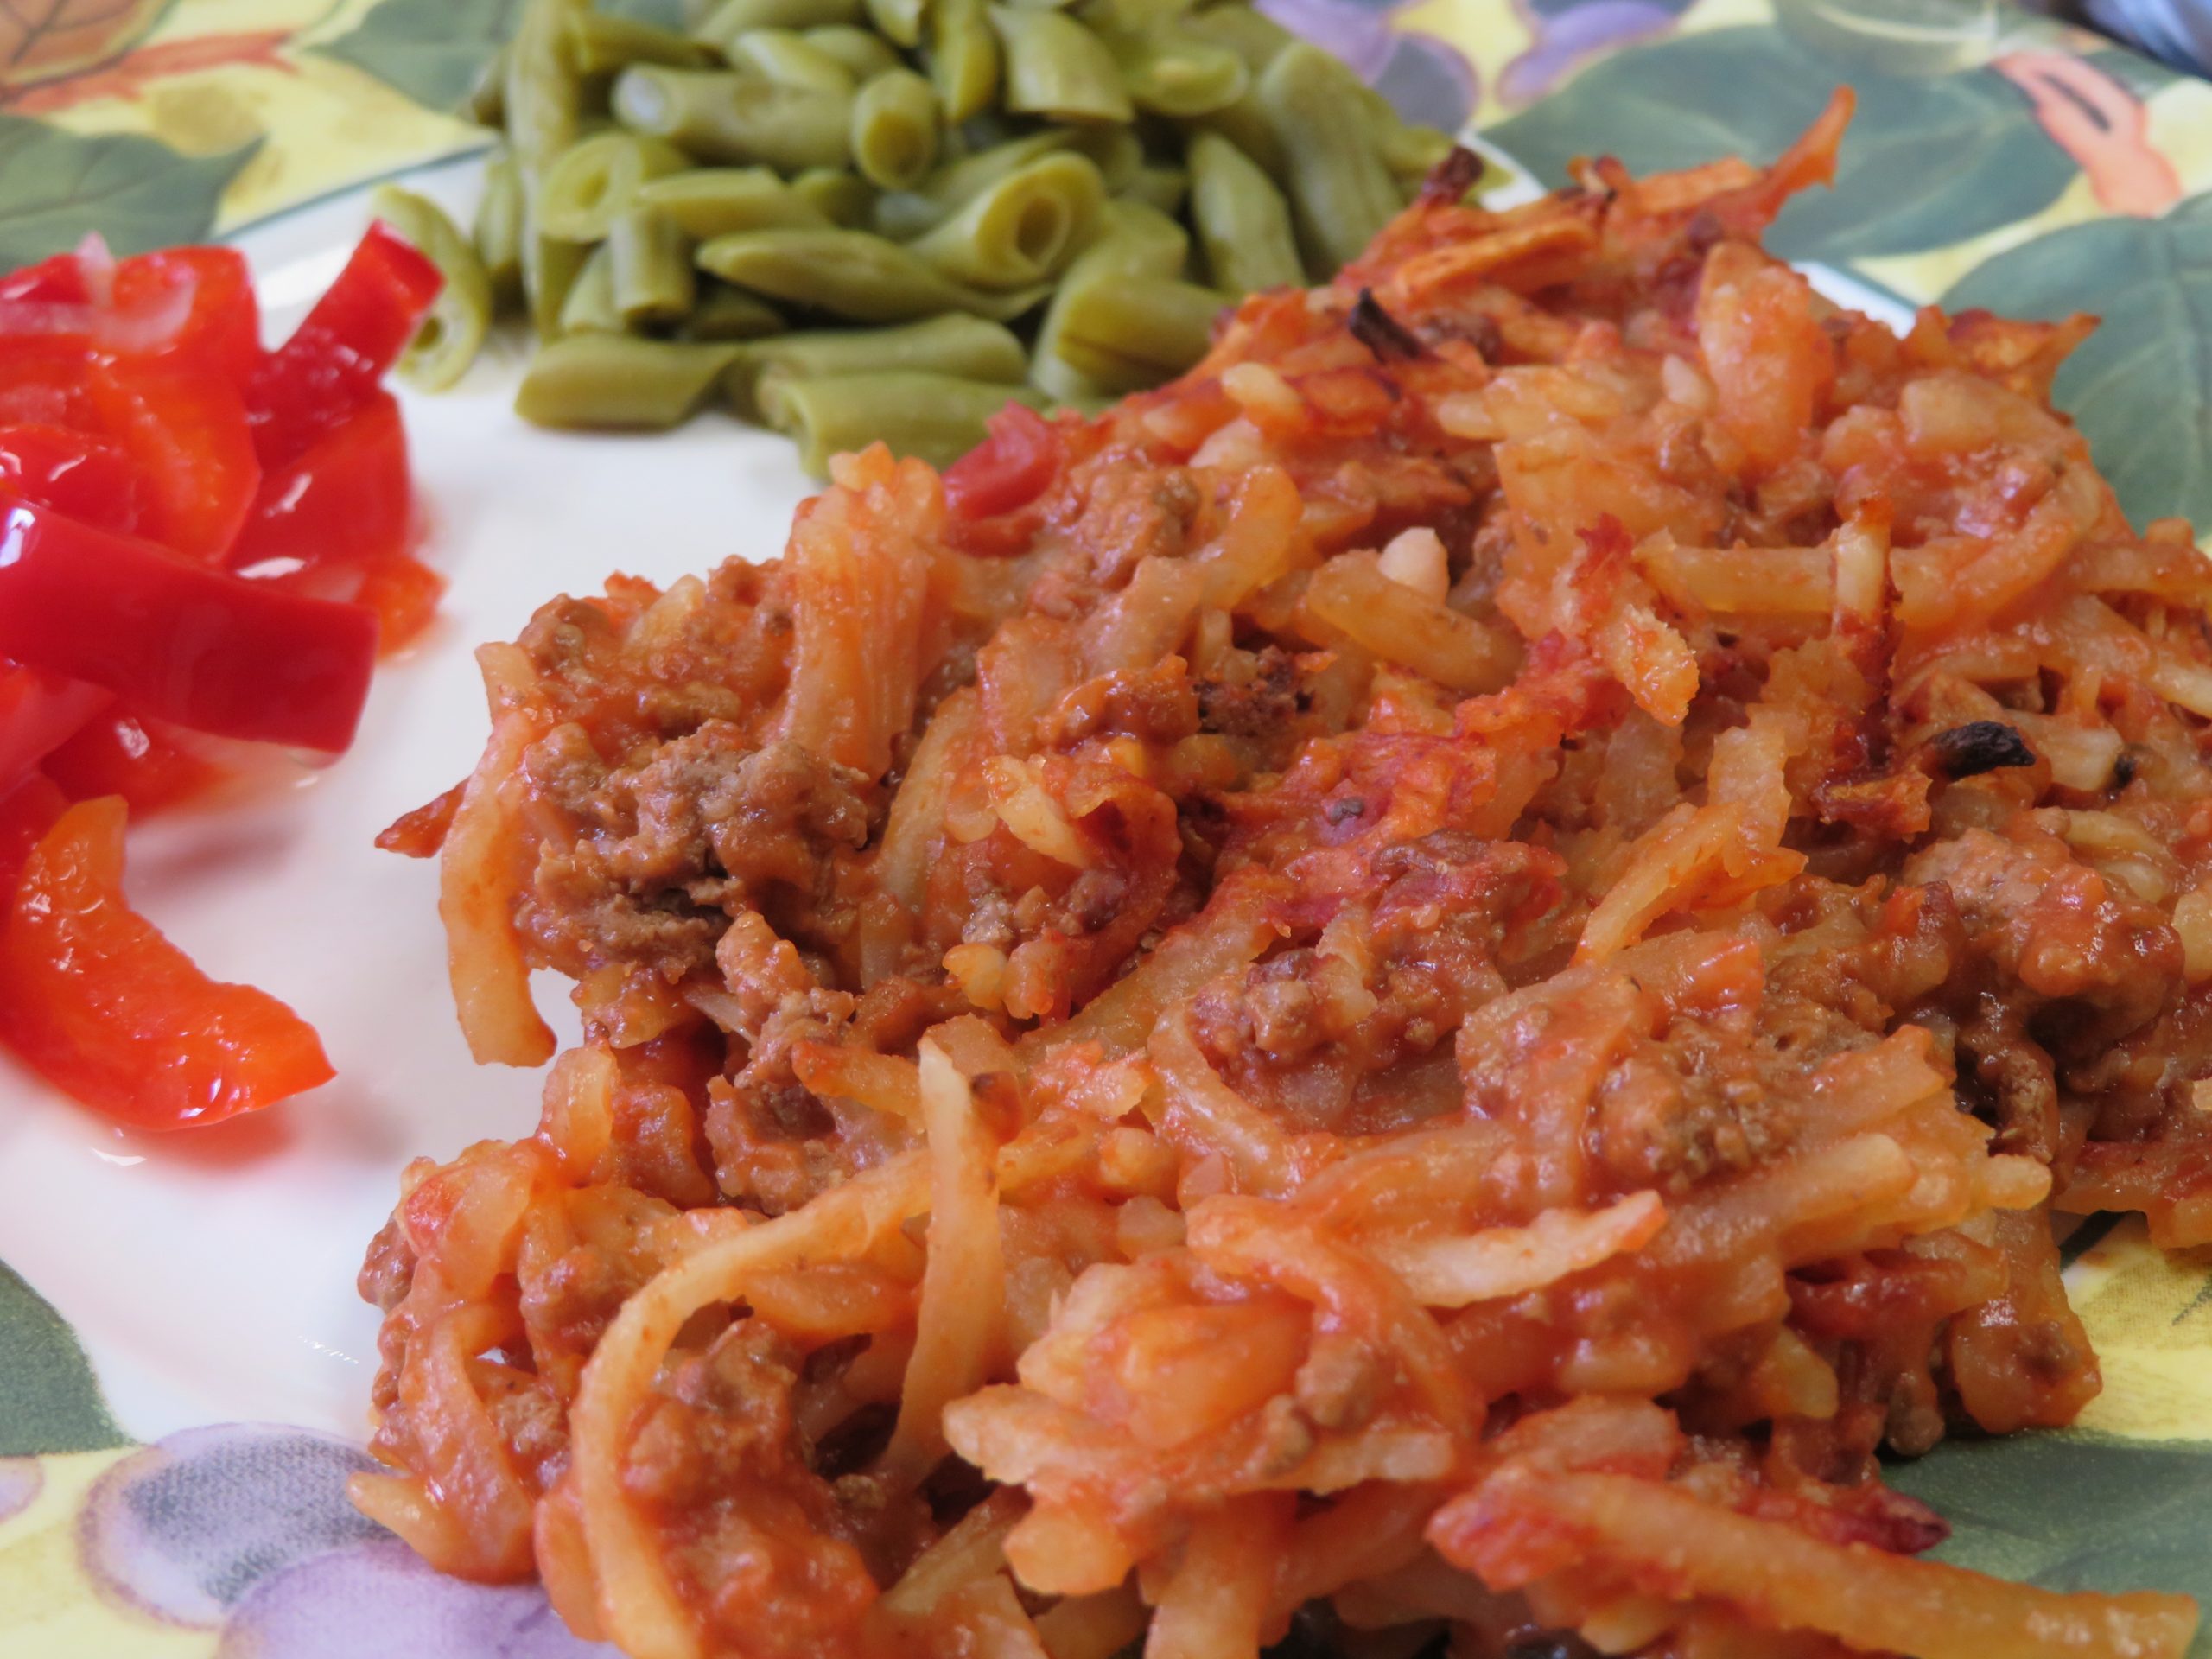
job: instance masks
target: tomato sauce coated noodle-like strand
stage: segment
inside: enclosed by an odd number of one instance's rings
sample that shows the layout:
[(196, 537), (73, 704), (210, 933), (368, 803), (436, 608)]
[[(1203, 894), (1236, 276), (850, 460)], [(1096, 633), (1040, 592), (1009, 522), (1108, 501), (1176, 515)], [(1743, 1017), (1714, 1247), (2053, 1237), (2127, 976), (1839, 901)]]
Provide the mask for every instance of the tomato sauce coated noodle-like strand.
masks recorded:
[(2031, 1659), (2057, 1659), (2087, 1651), (2127, 1656), (2178, 1653), (2196, 1628), (2196, 1611), (2185, 1598), (2145, 1593), (2120, 1596), (2066, 1595), (2028, 1586), (1999, 1587), (1955, 1567), (1898, 1558), (1859, 1544), (1828, 1543), (1776, 1523), (1714, 1510), (1673, 1489), (1625, 1476), (1599, 1473), (1529, 1475), (1510, 1471), (1440, 1513), (1431, 1527), (1447, 1553), (1471, 1564), (1496, 1588), (1516, 1587), (1536, 1560), (1515, 1558), (1513, 1539), (1541, 1528), (1557, 1565), (1614, 1566), (1666, 1594), (1712, 1594), (1745, 1607), (1766, 1624), (1825, 1630), (1861, 1650), (1913, 1651), (1933, 1659), (1969, 1659), (1994, 1651)]
[(520, 804), (515, 771), (531, 734), (521, 716), (510, 715), (499, 721), (486, 762), (468, 781), (442, 842), (440, 914), (448, 934), (451, 977), (464, 1033), (478, 1062), (535, 1065), (551, 1057), (555, 1039), (531, 1001), (528, 971), (510, 914), (518, 875), (509, 847)]
[(887, 1465), (903, 1483), (912, 1484), (943, 1455), (942, 1415), (944, 1405), (982, 1383), (997, 1338), (998, 1308), (1004, 1292), (993, 1153), (968, 1084), (937, 1043), (925, 1038), (919, 1051), (921, 1109), (931, 1167), (930, 1207), (931, 1237), (921, 1291), (914, 1351), (909, 1363), (897, 1421), (886, 1456)]

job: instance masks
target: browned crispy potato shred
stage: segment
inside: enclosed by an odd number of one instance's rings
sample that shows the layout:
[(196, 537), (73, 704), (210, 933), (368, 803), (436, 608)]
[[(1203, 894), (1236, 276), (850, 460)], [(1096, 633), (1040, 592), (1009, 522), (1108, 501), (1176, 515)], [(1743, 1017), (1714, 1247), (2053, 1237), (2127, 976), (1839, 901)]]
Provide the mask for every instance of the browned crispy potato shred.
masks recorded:
[(1192, 374), (1087, 423), (1063, 416), (1044, 493), (992, 519), (961, 518), (929, 467), (874, 450), (841, 460), (778, 563), (550, 603), (515, 645), (486, 648), (493, 731), (467, 789), (397, 837), (442, 853), (455, 990), (480, 1058), (536, 1063), (552, 1044), (528, 997), (533, 969), (574, 979), (586, 1040), (552, 1067), (537, 1134), (414, 1167), (362, 1277), (385, 1315), (376, 1453), (356, 1500), (442, 1568), (486, 1580), (540, 1574), (565, 1620), (641, 1659), (793, 1659), (816, 1655), (1236, 1659), (1304, 1624), (1348, 1656), (1630, 1653), (1658, 1659), (2177, 1659), (2196, 1624), (2183, 1597), (2026, 1590), (1923, 1559), (1944, 1521), (1883, 1484), (1878, 1453), (2071, 1421), (2100, 1387), (2096, 1357), (2058, 1280), (2052, 1217), (2133, 1209), (2168, 1247), (2212, 1243), (2212, 653), (2200, 620), (2212, 582), (2183, 524), (2133, 531), (2048, 386), (2084, 327), (1923, 313), (1904, 337), (1825, 301), (1757, 240), (1789, 194), (1830, 174), (1845, 98), (1772, 169), (1732, 162), (1640, 181), (1603, 160), (1546, 200), (1494, 213), (1443, 180), (1330, 287), (1247, 299)]

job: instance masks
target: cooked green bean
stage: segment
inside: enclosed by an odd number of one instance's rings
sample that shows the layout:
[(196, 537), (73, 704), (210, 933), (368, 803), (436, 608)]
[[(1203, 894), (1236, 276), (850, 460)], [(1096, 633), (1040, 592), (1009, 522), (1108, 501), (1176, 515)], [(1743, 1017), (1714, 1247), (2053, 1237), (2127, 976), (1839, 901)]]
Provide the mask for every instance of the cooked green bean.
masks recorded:
[(502, 95), (506, 134), (526, 185), (533, 188), (543, 170), (575, 139), (581, 112), (581, 87), (568, 60), (568, 21), (583, 10), (588, 0), (528, 0), (506, 54)]
[(1287, 179), (1287, 161), (1256, 96), (1256, 79), (1296, 37), (1249, 5), (1224, 3), (1189, 16), (1177, 24), (1182, 33), (1233, 50), (1246, 62), (1254, 87), (1237, 100), (1201, 118), (1200, 124), (1206, 130), (1221, 133), (1254, 159), (1281, 185)]
[(1086, 0), (1080, 9), (1085, 21), (1103, 31), (1139, 32), (1180, 20), (1192, 10), (1191, 0)]
[(1143, 143), (1131, 127), (1121, 125), (1081, 125), (1065, 129), (1065, 147), (1084, 155), (1098, 168), (1109, 194), (1119, 194), (1134, 182), (1146, 162)]
[(635, 192), (634, 203), (664, 212), (689, 235), (700, 241), (738, 231), (801, 226), (823, 226), (830, 222), (817, 207), (767, 168), (691, 168), (648, 180)]
[(457, 380), (478, 354), (490, 326), (493, 311), (492, 282), (474, 247), (442, 209), (423, 197), (391, 185), (379, 186), (372, 197), (372, 211), (432, 262), (443, 278), (441, 289), (397, 365), (409, 382), (426, 391), (442, 390)]
[(710, 280), (703, 284), (700, 299), (682, 327), (685, 338), (708, 341), (740, 341), (779, 334), (787, 327), (783, 316), (762, 301), (737, 289)]
[(753, 72), (780, 84), (850, 96), (857, 87), (855, 75), (840, 60), (812, 44), (798, 32), (782, 28), (747, 30), (733, 40), (726, 51), (731, 68)]
[(1228, 140), (1214, 132), (1194, 134), (1189, 147), (1192, 215), (1213, 288), (1232, 297), (1277, 286), (1302, 284), (1305, 279), (1287, 203), (1263, 169)]
[(1190, 235), (1175, 219), (1143, 203), (1119, 198), (1108, 203), (1103, 213), (1099, 236), (1067, 274), (1071, 280), (1081, 271), (1122, 270), (1138, 275), (1167, 276), (1180, 276), (1189, 257)]
[(1251, 84), (1251, 73), (1243, 57), (1230, 48), (1179, 30), (1160, 28), (1140, 33), (1116, 32), (1100, 35), (1116, 60), (1130, 98), (1140, 110), (1178, 118), (1192, 118), (1229, 107), (1244, 96)]
[(496, 300), (502, 308), (512, 305), (521, 294), (524, 232), (524, 197), (518, 168), (512, 154), (503, 146), (494, 151), (486, 164), (483, 187), (473, 226), (473, 240), (480, 259), (489, 277)]
[(963, 379), (938, 373), (894, 372), (817, 378), (794, 378), (777, 371), (764, 378), (759, 394), (767, 423), (797, 441), (803, 467), (816, 478), (827, 477), (830, 457), (883, 441), (897, 454), (921, 459), (942, 469), (984, 440), (988, 419), (1012, 400), (1039, 407), (1045, 401), (1020, 386)]
[(1033, 130), (1031, 124), (1013, 118), (996, 109), (984, 111), (963, 123), (948, 137), (948, 152), (956, 156), (974, 154), (1010, 141), (1026, 130)]
[(1031, 363), (1031, 382), (1063, 401), (1096, 395), (1106, 390), (1061, 354), (1060, 345), (1065, 318), (1077, 295), (1093, 287), (1144, 281), (1179, 279), (1188, 257), (1189, 237), (1176, 220), (1141, 203), (1117, 198), (1106, 205), (1098, 237), (1065, 272), (1039, 325)]
[(1359, 99), (1365, 109), (1376, 133), (1378, 144), (1382, 143), (1384, 135), (1402, 123), (1395, 107), (1384, 94), (1353, 73), (1349, 76), (1349, 84), (1357, 88)]
[(805, 30), (802, 37), (815, 48), (844, 65), (858, 85), (900, 65), (900, 57), (882, 35), (852, 24), (824, 25)]
[(1288, 179), (1288, 160), (1272, 124), (1262, 107), (1255, 88), (1236, 103), (1192, 123), (1193, 130), (1217, 133), (1250, 157), (1281, 188)]
[(697, 280), (690, 241), (671, 216), (658, 209), (640, 207), (617, 217), (607, 238), (613, 307), (627, 327), (678, 322), (690, 313), (696, 301)]
[(542, 235), (528, 228), (526, 216), (521, 267), (522, 285), (531, 323), (541, 340), (560, 333), (562, 316), (572, 289), (586, 265), (591, 249), (586, 245)]
[(614, 302), (612, 251), (607, 243), (589, 249), (564, 296), (558, 316), (556, 332), (562, 337), (581, 334), (618, 334), (626, 332), (625, 322)]
[(646, 181), (682, 171), (690, 165), (683, 151), (659, 139), (618, 130), (594, 134), (570, 146), (544, 173), (537, 202), (538, 229), (545, 234), (580, 242), (603, 240), (613, 220), (632, 205)]
[(466, 118), (481, 126), (500, 128), (505, 119), (505, 91), (510, 48), (502, 44), (486, 60), (463, 98), (461, 109)]
[[(1051, 377), (1053, 385), (1045, 391), (1054, 409), (1072, 409), (1090, 418), (1103, 413), (1118, 400), (1118, 395), (1063, 364), (1056, 362)], [(1041, 390), (1045, 390), (1042, 380), (1033, 380)]]
[(950, 218), (911, 245), (912, 250), (950, 277), (988, 289), (1013, 289), (1048, 281), (1094, 236), (1106, 193), (1098, 169), (1084, 156), (1065, 152), (1042, 156), (976, 195)]
[(694, 71), (639, 65), (622, 72), (613, 85), (613, 108), (620, 121), (633, 130), (667, 139), (709, 162), (762, 162), (786, 173), (818, 166), (844, 166), (849, 159), (849, 97), (829, 92), (784, 86), (760, 76), (729, 72)]
[(903, 48), (912, 48), (921, 44), (928, 0), (864, 0), (869, 21), (880, 35)]
[(734, 409), (751, 418), (759, 414), (754, 391), (760, 377), (772, 371), (791, 377), (862, 375), (880, 372), (918, 372), (1009, 385), (1020, 384), (1027, 366), (1020, 341), (1001, 324), (952, 312), (919, 322), (880, 328), (802, 331), (756, 340), (733, 363), (724, 377), (724, 391)]
[(1069, 148), (1071, 134), (1065, 129), (1053, 129), (1000, 143), (941, 165), (915, 189), (885, 195), (875, 204), (875, 229), (896, 240), (910, 240), (942, 223), (967, 201), (1001, 180), (1044, 156)]
[(860, 24), (866, 15), (861, 0), (722, 0), (690, 30), (693, 37), (719, 50), (726, 50), (729, 43), (747, 30), (767, 28), (802, 29), (832, 24)]
[(793, 194), (814, 209), (822, 220), (842, 228), (865, 229), (870, 225), (877, 192), (863, 178), (841, 168), (823, 168), (804, 170), (791, 181)]
[(1066, 305), (1058, 311), (1053, 346), (1058, 359), (1095, 385), (1117, 395), (1155, 385), (1189, 368), (1204, 355), (1210, 344), (1212, 326), (1224, 302), (1221, 294), (1176, 278), (1120, 276), (1069, 285)]
[(929, 13), (929, 72), (944, 109), (945, 121), (957, 126), (989, 110), (999, 93), (1003, 67), (999, 35), (993, 30), (986, 0), (934, 0)]
[(1130, 123), (1136, 113), (1112, 54), (1096, 35), (1081, 23), (1060, 12), (993, 6), (988, 12), (1005, 55), (1005, 108), (1013, 112), (1071, 121)]
[(1189, 194), (1190, 176), (1185, 168), (1161, 164), (1146, 164), (1124, 188), (1123, 194), (1172, 216), (1180, 212)]
[[(1325, 276), (1363, 248), (1450, 147), (1443, 135), (1405, 125), (1357, 77), (1242, 0), (677, 0), (672, 7), (607, 0), (520, 0), (518, 29), (470, 100), (476, 116), (506, 128), (506, 149), (489, 163), (470, 246), (449, 225), (386, 194), (448, 281), (408, 361), (412, 378), (442, 385), (462, 372), (493, 302), (518, 288), (544, 347), (517, 402), (524, 416), (550, 423), (664, 426), (682, 419), (717, 377), (734, 407), (792, 429), (810, 467), (876, 437), (944, 463), (982, 436), (982, 416), (1020, 385), (1086, 407), (1174, 375), (1205, 353), (1220, 306), (1245, 293)], [(642, 21), (680, 10), (683, 32)]]
[(573, 68), (583, 75), (612, 75), (632, 63), (645, 62), (682, 67), (706, 67), (714, 63), (714, 52), (704, 43), (644, 21), (594, 9), (573, 15), (569, 20), (569, 54)]
[(625, 335), (580, 334), (549, 342), (537, 351), (517, 394), (514, 406), (520, 416), (537, 424), (560, 427), (661, 429), (677, 425), (695, 410), (741, 347), (735, 345), (649, 340)]
[(851, 147), (855, 167), (872, 183), (886, 190), (907, 189), (920, 181), (935, 163), (939, 136), (938, 104), (932, 85), (919, 74), (901, 67), (875, 77), (861, 88), (853, 107)]
[(882, 194), (875, 201), (871, 226), (868, 227), (895, 241), (911, 240), (949, 216), (950, 209), (915, 190)]
[(1323, 281), (1358, 254), (1403, 205), (1401, 191), (1382, 159), (1373, 122), (1358, 95), (1362, 85), (1342, 63), (1319, 48), (1300, 42), (1282, 49), (1262, 75), (1255, 93), (1287, 160), (1287, 187), (1298, 238), (1309, 276)]
[(1398, 185), (1399, 197), (1409, 197), (1426, 182), (1437, 163), (1450, 154), (1456, 139), (1429, 126), (1407, 126), (1397, 108), (1372, 86), (1354, 78), (1360, 89), (1360, 102), (1367, 110), (1367, 122), (1374, 130), (1376, 149)]
[(1253, 6), (1232, 3), (1214, 6), (1180, 17), (1175, 25), (1180, 32), (1232, 50), (1243, 59), (1253, 75), (1262, 73), (1282, 50), (1297, 41), (1297, 36)]
[(1410, 194), (1419, 189), (1437, 166), (1457, 147), (1454, 137), (1432, 128), (1410, 125), (1398, 122), (1382, 129), (1380, 142), (1384, 162), (1404, 191)]
[(904, 247), (864, 232), (843, 230), (765, 230), (717, 238), (700, 249), (696, 257), (702, 269), (767, 297), (805, 305), (860, 321), (902, 321), (957, 310), (1006, 321), (1033, 308), (1046, 294), (1042, 288), (1002, 293), (981, 290), (953, 280)]

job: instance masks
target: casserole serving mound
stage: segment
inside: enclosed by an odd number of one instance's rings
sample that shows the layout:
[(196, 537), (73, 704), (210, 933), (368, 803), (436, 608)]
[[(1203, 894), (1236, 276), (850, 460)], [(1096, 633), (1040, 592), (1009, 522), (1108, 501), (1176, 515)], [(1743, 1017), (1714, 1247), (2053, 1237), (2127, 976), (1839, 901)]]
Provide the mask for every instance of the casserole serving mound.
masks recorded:
[(1822, 299), (1757, 240), (1788, 195), (1829, 173), (1847, 97), (1770, 169), (1734, 162), (1639, 181), (1601, 160), (1566, 192), (1503, 213), (1464, 205), (1465, 157), (1328, 287), (1247, 298), (1190, 375), (1086, 423), (1014, 418), (948, 477), (876, 450), (841, 459), (778, 563), (555, 602), (484, 660), (493, 729), (474, 777), (387, 834), (402, 851), (437, 850), (461, 1020), (480, 1060), (537, 1063), (554, 1045), (529, 999), (534, 967), (574, 979), (586, 1039), (554, 1064), (537, 1134), (414, 1167), (361, 1281), (385, 1313), (374, 1474), (356, 1500), (443, 1569), (489, 1580), (540, 1574), (568, 1623), (644, 1659), (877, 1653), (1225, 1659), (1303, 1630), (1345, 1654), (1753, 1656), (2179, 1656), (2196, 1621), (2185, 1599), (2015, 1587), (1923, 1559), (1944, 1522), (1881, 1482), (1880, 1455), (2070, 1421), (2099, 1387), (2095, 1357), (2060, 1285), (2053, 1217), (2132, 1209), (2171, 1247), (2212, 1241), (2200, 1082), (2212, 1069), (2212, 783), (2200, 753), (2212, 699), (2207, 573), (2183, 524), (2131, 530), (2048, 385), (2088, 327), (1923, 313), (1904, 338)]

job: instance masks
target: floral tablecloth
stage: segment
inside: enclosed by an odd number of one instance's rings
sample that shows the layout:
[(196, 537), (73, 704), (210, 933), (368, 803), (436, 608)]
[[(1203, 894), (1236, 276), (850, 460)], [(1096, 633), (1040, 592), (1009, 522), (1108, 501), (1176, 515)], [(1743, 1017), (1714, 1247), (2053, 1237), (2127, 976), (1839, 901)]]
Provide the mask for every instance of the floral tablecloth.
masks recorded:
[[(1985, 0), (1266, 0), (1278, 19), (1335, 49), (1414, 118), (1477, 130), (1489, 149), (1549, 184), (1573, 155), (1611, 151), (1640, 172), (1733, 153), (1770, 156), (1847, 80), (1860, 101), (1835, 188), (1797, 201), (1774, 228), (1773, 245), (1898, 301), (2050, 317), (2084, 309), (2105, 317), (2056, 386), (2138, 521), (2178, 512), (2212, 527), (2212, 86)], [(582, 1652), (531, 1587), (490, 1589), (439, 1580), (343, 1503), (344, 1476), (365, 1459), (345, 1442), (284, 1427), (214, 1425), (137, 1446), (111, 1418), (64, 1318), (0, 1266), (0, 1653), (10, 1659), (540, 1659)], [(0, 269), (45, 256), (97, 229), (120, 252), (235, 231), (327, 195), (484, 143), (448, 111), (512, 21), (516, 0), (0, 0)], [(1949, 1445), (1892, 1476), (1954, 1522), (1948, 1559), (2063, 1587), (2152, 1585), (2212, 1597), (2212, 1251), (2161, 1257), (2133, 1224), (2097, 1220), (2068, 1241), (2069, 1289), (2102, 1357), (2106, 1389), (2071, 1432)], [(621, 0), (624, 10), (665, 18), (673, 0)]]

